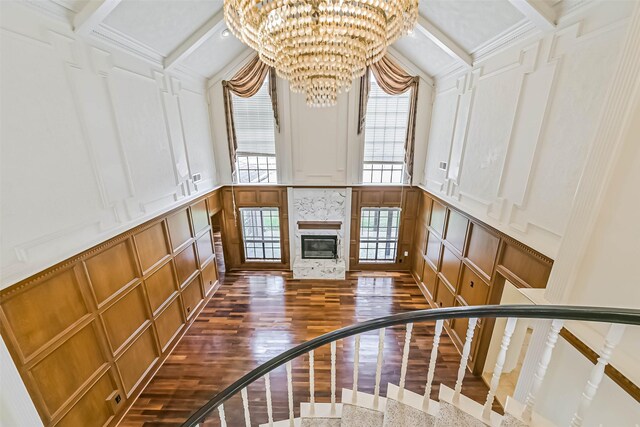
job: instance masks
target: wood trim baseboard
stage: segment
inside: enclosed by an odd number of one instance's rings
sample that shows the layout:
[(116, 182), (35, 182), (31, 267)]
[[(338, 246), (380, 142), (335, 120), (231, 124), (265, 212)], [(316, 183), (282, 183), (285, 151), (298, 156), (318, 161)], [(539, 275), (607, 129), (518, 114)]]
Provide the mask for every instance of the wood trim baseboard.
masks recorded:
[[(640, 387), (631, 381), (631, 380), (609, 363), (605, 368), (605, 374), (628, 394), (638, 402), (640, 402)], [(567, 329), (563, 327), (559, 334), (563, 338), (591, 362), (596, 365), (599, 354)]]

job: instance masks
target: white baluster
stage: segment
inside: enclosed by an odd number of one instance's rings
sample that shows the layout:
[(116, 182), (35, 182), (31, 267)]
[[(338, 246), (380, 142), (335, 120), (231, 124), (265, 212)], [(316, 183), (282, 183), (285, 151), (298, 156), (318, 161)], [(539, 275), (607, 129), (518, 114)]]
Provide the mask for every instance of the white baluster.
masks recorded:
[(540, 357), (530, 390), (527, 395), (525, 402), (525, 406), (521, 415), (521, 419), (528, 424), (531, 420), (533, 409), (537, 396), (542, 384), (549, 364), (552, 356), (553, 350), (558, 339), (558, 335), (564, 323), (564, 320), (553, 320), (550, 327), (544, 349)]
[(355, 336), (354, 353), (353, 381), (353, 388), (352, 403), (356, 405), (357, 399), (358, 381), (359, 367), (359, 363), (360, 341), (360, 336), (359, 334)]
[(405, 340), (404, 343), (401, 370), (399, 385), (398, 399), (402, 400), (403, 397), (405, 384), (407, 367), (408, 363), (408, 359), (410, 348), (410, 344), (413, 326), (413, 323), (407, 323), (406, 326)]
[(292, 372), (292, 368), (291, 361), (286, 363), (287, 383), (288, 395), (289, 417), (289, 422), (291, 427), (294, 427), (294, 412), (293, 393)]
[(625, 329), (625, 325), (612, 324), (607, 334), (603, 348), (597, 362), (592, 370), (582, 395), (580, 403), (575, 413), (571, 422), (571, 427), (578, 427), (582, 425), (587, 410), (590, 406), (597, 392), (599, 386), (604, 376), (605, 369), (611, 358), (613, 351), (621, 339)]
[(508, 318), (502, 340), (500, 350), (498, 354), (491, 381), (490, 387), (484, 407), (482, 416), (486, 420), (490, 419), (493, 404), (506, 358), (507, 351), (517, 322), (517, 318)]
[(435, 370), (437, 356), (441, 333), (442, 333), (444, 320), (441, 319), (436, 321), (433, 342), (430, 356), (430, 360), (427, 377), (427, 382), (425, 388), (425, 393), (423, 399), (423, 409), (425, 412), (429, 410), (430, 397)]
[(376, 369), (375, 385), (374, 390), (374, 394), (373, 407), (377, 409), (379, 402), (380, 384), (381, 378), (381, 374), (383, 359), (384, 343), (385, 331), (384, 327), (379, 330), (379, 338), (378, 353)]
[[(453, 401), (454, 405), (459, 403), (462, 386), (463, 381), (471, 349), (471, 346), (477, 322), (477, 318), (470, 318), (468, 322), (468, 327), (466, 335), (465, 343), (463, 347), (463, 350), (457, 378), (454, 391)], [(460, 319), (456, 320), (459, 321)]]
[(224, 407), (222, 403), (218, 408), (218, 410), (220, 421), (221, 427), (227, 427), (226, 419), (224, 409)]
[(332, 341), (330, 346), (331, 350), (331, 415), (335, 415), (336, 409), (336, 341)]
[(251, 423), (250, 416), (248, 400), (247, 390), (248, 389), (244, 388), (241, 390), (241, 394), (243, 405), (244, 410), (245, 426), (247, 427), (251, 427)]
[(314, 366), (314, 352), (312, 349), (309, 353), (309, 374), (310, 396), (310, 413), (312, 416), (315, 412), (315, 389)]
[(270, 427), (273, 426), (273, 418), (272, 397), (271, 393), (270, 374), (266, 372), (265, 377), (265, 382), (266, 398), (268, 418), (268, 424)]

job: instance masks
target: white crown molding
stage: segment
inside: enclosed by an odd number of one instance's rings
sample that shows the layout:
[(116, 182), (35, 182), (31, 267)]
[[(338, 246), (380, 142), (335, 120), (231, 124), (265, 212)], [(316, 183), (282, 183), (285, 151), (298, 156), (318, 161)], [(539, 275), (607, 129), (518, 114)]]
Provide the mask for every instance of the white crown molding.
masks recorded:
[(398, 52), (392, 45), (387, 48), (387, 53), (401, 65), (405, 70), (411, 74), (417, 75), (428, 84), (432, 87), (434, 87), (434, 82), (433, 77), (427, 74), (420, 68), (407, 58)]
[(162, 54), (155, 50), (143, 44), (121, 32), (103, 23), (91, 32), (92, 36), (107, 42), (109, 44), (146, 61), (158, 67), (162, 68), (164, 58)]
[(625, 135), (634, 101), (640, 92), (638, 77), (640, 71), (640, 2), (635, 4), (621, 56), (603, 107), (603, 112), (580, 179), (565, 233), (561, 243), (557, 259), (548, 282), (545, 298), (554, 303), (562, 303), (566, 301), (568, 294), (574, 283), (589, 240), (593, 234), (594, 228), (602, 206), (606, 190), (610, 182), (623, 145)]

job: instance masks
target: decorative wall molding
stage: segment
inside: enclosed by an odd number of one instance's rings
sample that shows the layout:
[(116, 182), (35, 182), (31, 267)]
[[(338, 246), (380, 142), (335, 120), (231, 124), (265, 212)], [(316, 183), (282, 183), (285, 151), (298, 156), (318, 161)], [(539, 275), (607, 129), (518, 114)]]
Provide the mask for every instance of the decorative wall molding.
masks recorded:
[[(602, 107), (599, 101), (608, 85), (595, 83), (597, 77), (605, 78), (615, 62), (616, 44), (628, 22), (624, 8), (604, 15), (602, 5), (598, 8), (580, 9), (588, 12), (573, 20), (565, 20), (558, 30), (551, 33), (531, 32), (523, 25), (516, 27), (522, 36), (517, 45), (488, 56), (471, 70), (437, 79), (433, 118), (424, 177), (425, 188), (450, 202), (552, 257), (556, 255), (568, 216), (573, 189), (578, 184), (575, 172), (580, 170), (588, 145), (588, 130), (597, 119)], [(547, 163), (551, 160), (557, 164), (561, 158), (567, 165), (550, 167)], [(596, 62), (592, 59), (608, 55), (609, 60)], [(547, 207), (553, 197), (560, 198), (560, 202)], [(573, 98), (578, 99), (579, 108), (571, 108)], [(441, 162), (447, 162), (446, 172), (438, 168)], [(587, 93), (582, 91), (586, 84), (594, 88)], [(571, 77), (580, 68), (580, 76)]]
[[(14, 127), (3, 132), (10, 142), (5, 153), (14, 154), (10, 164), (2, 165), (7, 170), (30, 171), (33, 156), (19, 154), (26, 150), (56, 153), (49, 162), (36, 160), (37, 172), (15, 174), (15, 183), (5, 179), (6, 186), (27, 189), (21, 193), (3, 193), (3, 212), (19, 205), (28, 211), (26, 216), (4, 215), (1, 288), (49, 265), (87, 245), (178, 203), (214, 187), (216, 180), (206, 95), (198, 80), (165, 73), (150, 63), (101, 45), (90, 44), (71, 31), (16, 2), (2, 8), (6, 16), (1, 32), (8, 42), (3, 45), (3, 55), (22, 64), (2, 69), (9, 86), (3, 85), (3, 96), (20, 93), (21, 103), (17, 103), (11, 118)], [(58, 95), (34, 89), (55, 78)], [(35, 201), (53, 208), (48, 215), (36, 217)], [(173, 178), (153, 180), (153, 173), (162, 174), (170, 167), (174, 172)], [(34, 182), (45, 173), (51, 182), (46, 188)], [(192, 173), (200, 173), (202, 178), (196, 185), (192, 182)], [(123, 113), (123, 108), (136, 114), (137, 118)], [(3, 120), (9, 120), (8, 111), (3, 110)], [(198, 166), (196, 171), (191, 167), (194, 160)], [(31, 25), (21, 25), (28, 19)]]

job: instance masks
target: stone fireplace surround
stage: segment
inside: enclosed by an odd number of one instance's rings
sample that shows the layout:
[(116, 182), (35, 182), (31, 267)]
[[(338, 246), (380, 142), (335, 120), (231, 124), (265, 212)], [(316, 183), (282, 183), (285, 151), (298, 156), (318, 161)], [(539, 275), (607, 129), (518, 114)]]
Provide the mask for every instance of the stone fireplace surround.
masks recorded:
[[(349, 258), (349, 238), (351, 199), (351, 188), (295, 188), (289, 187), (288, 192), (290, 241), (291, 265), (294, 279), (311, 279), (344, 280), (347, 268), (347, 262)], [(301, 239), (301, 235), (337, 235), (337, 259), (302, 259)], [(334, 227), (307, 229), (300, 229), (298, 221), (331, 222), (341, 222), (340, 228)]]

